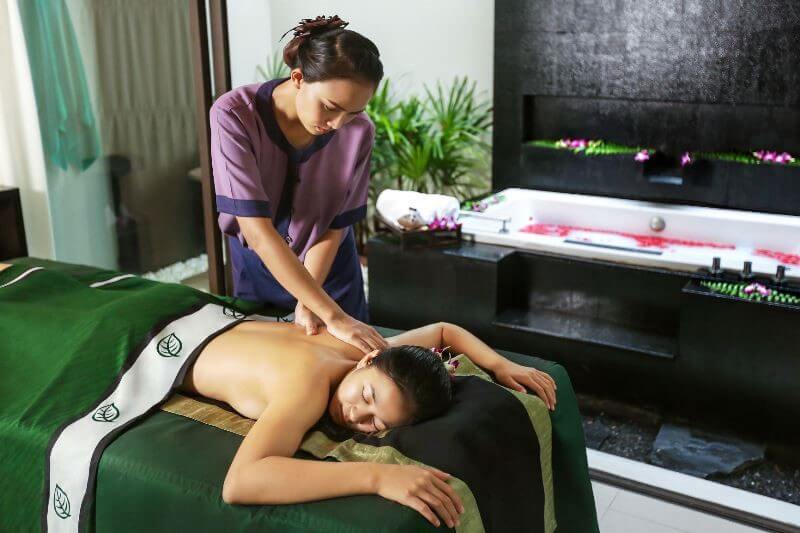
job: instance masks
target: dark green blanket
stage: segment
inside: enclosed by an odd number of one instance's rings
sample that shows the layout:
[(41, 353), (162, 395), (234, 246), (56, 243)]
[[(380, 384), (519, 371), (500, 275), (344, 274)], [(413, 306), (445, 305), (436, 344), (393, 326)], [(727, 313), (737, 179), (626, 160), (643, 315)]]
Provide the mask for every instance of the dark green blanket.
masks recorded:
[[(234, 507), (223, 504), (219, 497), (222, 479), (239, 440), (236, 436), (166, 413), (152, 413), (144, 417), (119, 436), (94, 463), (98, 475), (96, 508), (89, 504), (87, 528), (94, 526), (90, 517), (95, 516), (97, 530), (125, 529), (117, 519), (133, 519), (129, 530), (154, 529), (169, 530), (195, 523), (193, 530), (217, 530), (227, 524), (233, 528), (284, 531), (309, 529), (331, 531), (340, 530), (363, 531), (425, 529), (428, 525), (412, 511), (377, 497), (351, 497), (323, 502), (285, 506)], [(21, 405), (26, 414), (32, 414), (34, 404), (44, 404), (43, 399), (23, 405), (5, 399), (14, 395), (12, 389), (23, 386), (25, 373), (4, 357), (0, 395), (4, 410), (0, 428), (0, 459), (4, 463), (3, 495), (17, 491), (18, 496), (0, 502), (0, 525), (19, 530), (32, 529), (26, 508), (41, 504), (45, 483), (44, 457), (47, 452), (46, 431), (35, 431), (36, 435), (10, 436), (17, 428), (5, 433), (8, 414)], [(596, 521), (586, 467), (582, 433), (568, 379), (559, 365), (548, 364), (559, 385), (559, 408), (553, 415), (553, 473), (555, 512), (560, 531), (596, 531)], [(150, 306), (169, 318), (164, 302), (186, 305), (192, 308), (210, 303), (229, 309), (228, 318), (235, 323), (237, 313), (255, 309), (244, 303), (210, 296), (176, 285), (155, 284), (135, 277), (108, 284), (101, 292), (118, 292), (127, 286), (139, 284), (153, 293), (156, 286), (169, 287), (165, 296), (158, 295), (159, 304)], [(141, 296), (112, 304), (101, 300), (93, 303), (116, 316), (100, 322), (104, 327), (121, 323), (129, 311), (133, 326), (116, 344), (130, 350), (135, 344), (131, 339), (151, 332), (133, 308), (141, 304)], [(48, 269), (69, 272), (72, 282), (85, 286), (114, 277), (116, 273), (69, 265), (45, 263)], [(66, 348), (59, 340), (38, 338), (32, 334), (11, 345), (0, 341), (2, 351), (14, 350), (12, 360), (19, 360), (32, 353), (31, 347)], [(39, 262), (34, 260), (21, 260), (13, 270), (0, 273), (0, 286)], [(0, 294), (0, 317), (25, 306), (4, 306), (25, 301), (21, 296), (4, 300)], [(55, 432), (69, 417), (44, 423), (47, 417), (40, 417), (35, 424)], [(97, 334), (97, 327), (86, 329), (84, 321), (81, 340), (85, 348)], [(105, 390), (93, 384), (76, 396), (83, 398)], [(0, 326), (3, 336), (15, 333), (9, 328), (12, 321), (2, 320)], [(38, 490), (27, 490), (23, 477), (39, 482)], [(168, 340), (160, 346), (169, 355), (178, 345)], [(106, 407), (96, 416), (113, 418), (115, 410)], [(46, 374), (53, 378), (66, 371), (62, 368)], [(206, 483), (185, 482), (198, 476), (206, 479)], [(8, 376), (24, 378), (12, 387)], [(182, 453), (182, 448), (195, 449), (192, 453)], [(64, 410), (47, 408), (48, 414)], [(352, 502), (358, 502), (358, 510), (351, 508)], [(203, 444), (202, 450), (197, 447), (198, 438)], [(53, 321), (63, 320), (54, 313)], [(70, 328), (65, 319), (63, 327)]]

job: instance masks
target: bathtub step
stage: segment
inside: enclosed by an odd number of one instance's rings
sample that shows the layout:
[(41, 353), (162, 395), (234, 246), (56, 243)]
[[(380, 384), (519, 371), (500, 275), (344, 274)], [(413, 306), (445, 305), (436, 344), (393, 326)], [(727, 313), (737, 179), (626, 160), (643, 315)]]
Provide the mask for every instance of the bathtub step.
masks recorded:
[(493, 323), (495, 327), (521, 331), (614, 348), (667, 359), (674, 359), (678, 352), (678, 343), (676, 338), (660, 332), (635, 329), (596, 318), (582, 316), (544, 309), (509, 309), (499, 314)]

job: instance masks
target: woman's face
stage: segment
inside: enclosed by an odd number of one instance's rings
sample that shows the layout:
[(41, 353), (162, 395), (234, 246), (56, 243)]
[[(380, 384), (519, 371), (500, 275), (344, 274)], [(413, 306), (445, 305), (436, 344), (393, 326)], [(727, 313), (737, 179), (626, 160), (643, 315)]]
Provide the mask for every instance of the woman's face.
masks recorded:
[(318, 82), (307, 83), (302, 78), (302, 74), (299, 69), (294, 69), (291, 74), (292, 81), (298, 89), (296, 97), (296, 107), (299, 120), (308, 132), (314, 135), (321, 135), (333, 129), (339, 129), (364, 110), (374, 92), (374, 86), (369, 83), (346, 79), (334, 79)]
[(359, 432), (370, 433), (408, 424), (411, 418), (411, 410), (400, 388), (382, 371), (368, 364), (378, 352), (376, 351), (365, 356), (351, 372), (342, 380), (332, 396), (328, 408), (328, 412), (336, 424)]

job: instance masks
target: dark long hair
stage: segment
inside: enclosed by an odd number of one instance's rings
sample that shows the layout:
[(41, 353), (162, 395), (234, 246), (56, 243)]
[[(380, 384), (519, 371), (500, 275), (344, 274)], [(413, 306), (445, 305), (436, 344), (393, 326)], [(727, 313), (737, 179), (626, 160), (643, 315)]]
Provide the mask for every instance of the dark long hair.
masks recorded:
[(452, 384), (450, 375), (439, 355), (424, 347), (409, 345), (386, 348), (374, 358), (371, 364), (392, 379), (401, 390), (412, 409), (412, 423), (431, 418), (443, 413), (449, 406), (452, 400)]
[(378, 86), (383, 76), (383, 68), (376, 45), (369, 39), (354, 31), (345, 29), (349, 23), (336, 16), (330, 17), (319, 16), (314, 19), (304, 19), (296, 26), (285, 33), (293, 32), (294, 37), (288, 42), (283, 51), (284, 62), (292, 69), (299, 68), (307, 82), (316, 82), (339, 78), (364, 81)]

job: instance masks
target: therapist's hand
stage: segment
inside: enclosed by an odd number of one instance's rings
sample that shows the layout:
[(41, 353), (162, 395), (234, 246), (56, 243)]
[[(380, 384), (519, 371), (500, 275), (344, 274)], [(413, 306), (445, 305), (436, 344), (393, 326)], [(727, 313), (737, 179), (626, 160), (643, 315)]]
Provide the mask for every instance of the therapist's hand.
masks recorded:
[(316, 335), (321, 329), (325, 327), (325, 323), (310, 310), (300, 302), (298, 302), (295, 309), (294, 323), (305, 328), (307, 335)]
[(389, 346), (386, 340), (372, 327), (359, 321), (344, 313), (338, 316), (327, 323), (327, 329), (329, 333), (340, 340), (356, 347), (366, 354), (378, 349), (383, 349)]

